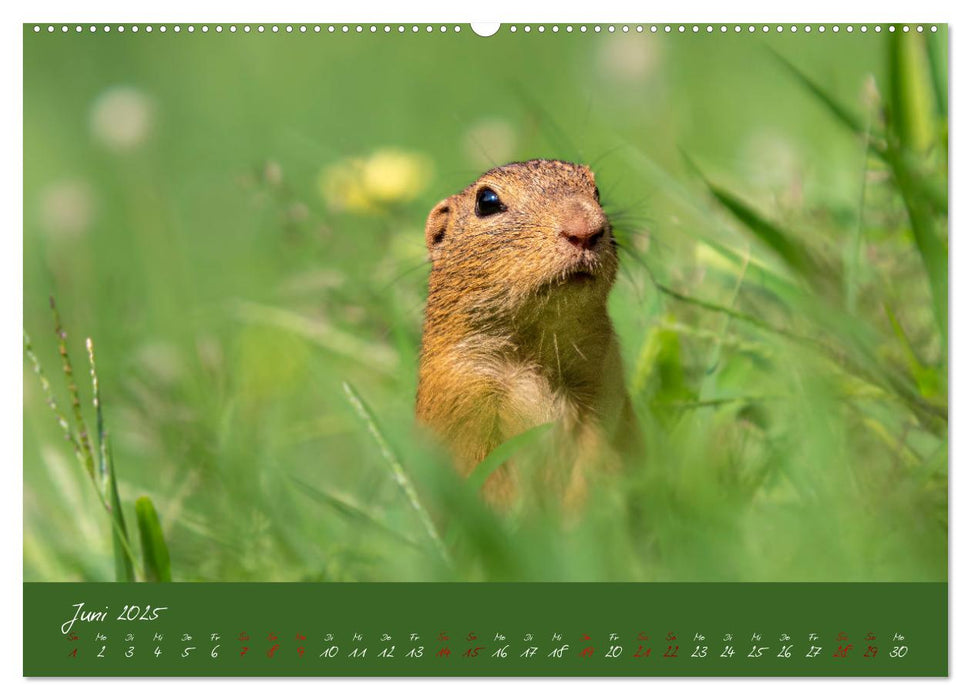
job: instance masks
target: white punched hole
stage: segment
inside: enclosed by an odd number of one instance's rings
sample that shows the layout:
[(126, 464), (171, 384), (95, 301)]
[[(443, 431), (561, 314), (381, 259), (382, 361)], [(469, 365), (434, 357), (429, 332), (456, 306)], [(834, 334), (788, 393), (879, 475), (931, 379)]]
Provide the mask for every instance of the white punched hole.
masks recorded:
[(501, 27), (500, 23), (489, 23), (475, 22), (471, 24), (472, 31), (477, 35), (481, 37), (488, 37), (497, 33)]

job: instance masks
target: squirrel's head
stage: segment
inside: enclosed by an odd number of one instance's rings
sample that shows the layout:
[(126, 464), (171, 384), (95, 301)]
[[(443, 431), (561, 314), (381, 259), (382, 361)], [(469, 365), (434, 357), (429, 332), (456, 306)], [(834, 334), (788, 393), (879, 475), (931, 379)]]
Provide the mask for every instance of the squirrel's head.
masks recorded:
[(617, 274), (618, 259), (611, 226), (599, 202), (599, 193), (592, 171), (586, 166), (553, 160), (534, 160), (509, 164), (488, 171), (466, 189), (441, 201), (432, 210), (426, 222), (426, 241), (431, 258), (430, 296), (439, 296), (442, 303), (490, 316), (526, 313), (548, 301), (580, 305), (604, 302)]

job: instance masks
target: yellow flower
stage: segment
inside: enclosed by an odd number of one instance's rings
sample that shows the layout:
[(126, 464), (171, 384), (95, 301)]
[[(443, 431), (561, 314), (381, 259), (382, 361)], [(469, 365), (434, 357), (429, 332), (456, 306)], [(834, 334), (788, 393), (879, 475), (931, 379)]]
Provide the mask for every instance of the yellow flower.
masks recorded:
[(337, 163), (327, 168), (321, 173), (318, 183), (321, 194), (332, 210), (368, 211), (370, 206), (360, 178), (361, 160), (349, 160)]
[(390, 149), (376, 151), (368, 157), (347, 159), (330, 166), (321, 173), (319, 184), (322, 195), (332, 209), (369, 213), (382, 211), (386, 206), (413, 200), (422, 192), (430, 180), (431, 166), (425, 155)]

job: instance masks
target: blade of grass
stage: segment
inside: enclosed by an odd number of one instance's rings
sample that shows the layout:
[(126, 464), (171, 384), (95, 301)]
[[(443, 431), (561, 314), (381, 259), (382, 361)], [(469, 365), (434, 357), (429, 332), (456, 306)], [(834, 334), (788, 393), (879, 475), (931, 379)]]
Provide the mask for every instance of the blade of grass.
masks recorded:
[(389, 467), (393, 478), (398, 485), (417, 514), (427, 534), (444, 561), (449, 562), (450, 558), (443, 542), (428, 512), (420, 502), (417, 492), (408, 477), (403, 467), (379, 428), (372, 412), (354, 388), (349, 383), (343, 382), (343, 390), (351, 405), (359, 417), (364, 423), (377, 445), (382, 456)]
[(740, 333), (728, 333), (723, 336), (720, 332), (662, 318), (657, 322), (658, 326), (672, 331), (684, 336), (690, 336), (696, 338), (705, 343), (717, 342), (720, 337), (724, 347), (764, 360), (768, 360), (772, 353), (768, 351), (763, 343), (758, 342), (744, 338)]
[(710, 311), (723, 314), (779, 336), (819, 349), (826, 349), (824, 343), (817, 338), (802, 335), (773, 325), (760, 318), (736, 310), (717, 303), (682, 293), (659, 281), (651, 268), (641, 256), (629, 250), (627, 254), (646, 271), (654, 287), (660, 292), (676, 300)]
[(301, 479), (291, 476), (291, 481), (298, 485), (302, 493), (316, 501), (328, 506), (349, 520), (373, 528), (394, 539), (417, 549), (422, 549), (418, 543), (381, 522), (379, 518), (370, 511), (347, 497), (338, 495), (316, 487)]
[(476, 466), (468, 478), (469, 485), (476, 492), (483, 486), (489, 475), (523, 449), (539, 441), (552, 427), (552, 423), (544, 423), (529, 429), (507, 440), (496, 447)]
[(889, 162), (896, 182), (903, 199), (910, 223), (916, 246), (921, 258), (931, 293), (934, 314), (943, 349), (948, 347), (948, 276), (947, 259), (948, 255), (946, 243), (935, 231), (933, 215), (928, 209), (926, 198), (920, 197), (919, 188), (914, 179), (915, 175), (906, 164), (904, 154), (895, 146), (891, 145), (888, 149)]
[(930, 137), (924, 138), (924, 125), (929, 105), (922, 104), (916, 54), (911, 43), (895, 36), (888, 41), (888, 61), (890, 65), (891, 117), (890, 126), (894, 137), (887, 140), (886, 159), (905, 205), (917, 249), (921, 257), (931, 292), (935, 317), (943, 347), (947, 348), (947, 322), (948, 306), (946, 241), (936, 233), (933, 213), (923, 190), (922, 179), (911, 163), (912, 154), (921, 150)]
[[(794, 294), (803, 295), (803, 290), (797, 288), (795, 283), (782, 269), (776, 271), (777, 266), (774, 261), (762, 260), (752, 254), (746, 241), (745, 254), (725, 244), (725, 237), (719, 229), (724, 227), (724, 223), (712, 216), (711, 207), (699, 204), (702, 200), (684, 186), (682, 178), (675, 178), (654, 161), (639, 150), (637, 146), (631, 144), (624, 152), (628, 163), (646, 177), (659, 181), (663, 190), (699, 220), (699, 225), (689, 228), (688, 232), (703, 244), (709, 247), (740, 268), (748, 258), (751, 271), (750, 277), (757, 277), (761, 286), (778, 297), (789, 297)], [(632, 248), (626, 245), (625, 251)]]
[(108, 482), (110, 490), (109, 501), (106, 507), (112, 526), (113, 546), (116, 580), (131, 582), (137, 580), (134, 569), (135, 561), (135, 556), (129, 541), (127, 528), (122, 513), (122, 509), (116, 482), (113, 476), (113, 469), (110, 448), (107, 452), (107, 468), (110, 475)]
[(917, 44), (922, 40), (915, 35), (911, 37), (899, 31), (889, 35), (888, 52), (890, 94), (889, 128), (895, 134), (902, 149), (916, 153), (923, 152), (930, 144), (933, 134), (933, 128), (930, 120), (931, 110), (931, 100), (924, 78), (929, 73), (925, 54)]
[(942, 374), (937, 368), (927, 365), (919, 358), (915, 349), (895, 314), (888, 304), (884, 304), (884, 308), (892, 329), (904, 353), (912, 376), (922, 395), (926, 397), (940, 397), (943, 393), (942, 389), (944, 382)]
[(128, 534), (118, 491), (104, 419), (92, 339), (87, 337), (86, 341), (92, 384), (92, 398), (96, 414), (96, 422), (99, 452), (98, 469), (98, 479), (104, 502), (108, 504), (108, 510), (113, 526), (112, 535), (116, 580), (129, 582), (135, 580), (134, 564), (135, 558), (128, 539)]
[(738, 403), (755, 404), (776, 401), (780, 401), (791, 400), (791, 397), (779, 395), (771, 395), (751, 396), (746, 395), (691, 401), (669, 401), (659, 402), (658, 405), (682, 409), (693, 409), (718, 407)]
[(769, 50), (780, 63), (811, 93), (825, 106), (832, 115), (849, 129), (858, 134), (864, 133), (864, 124), (858, 117), (844, 107), (806, 74), (778, 52), (770, 48)]
[(651, 327), (643, 343), (639, 353), (631, 386), (631, 390), (633, 398), (639, 398), (645, 394), (650, 386), (652, 390), (651, 403), (662, 404), (672, 400), (684, 400), (695, 398), (685, 382), (680, 336), (677, 330), (663, 323)]
[(946, 124), (948, 114), (947, 63), (946, 46), (941, 32), (935, 32), (926, 35), (924, 40), (928, 64), (930, 71), (932, 85), (938, 119)]
[(169, 552), (156, 510), (150, 498), (145, 495), (136, 500), (135, 507), (137, 524), (140, 536), (146, 580), (154, 582), (171, 582), (170, 558)]
[(794, 237), (768, 221), (739, 199), (712, 183), (688, 155), (682, 152), (683, 156), (692, 170), (699, 176), (711, 194), (724, 207), (764, 244), (772, 250), (794, 271), (810, 282), (815, 281), (822, 271), (801, 246), (794, 242)]

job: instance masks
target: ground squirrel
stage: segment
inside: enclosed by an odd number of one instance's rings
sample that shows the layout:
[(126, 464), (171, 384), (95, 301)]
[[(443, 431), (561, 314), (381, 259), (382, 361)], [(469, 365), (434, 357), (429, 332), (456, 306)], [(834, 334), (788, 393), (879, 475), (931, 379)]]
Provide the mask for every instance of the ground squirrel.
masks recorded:
[[(616, 462), (625, 442), (636, 441), (637, 427), (624, 381), (618, 341), (605, 306), (618, 269), (617, 245), (600, 202), (594, 175), (588, 167), (556, 160), (531, 160), (493, 168), (461, 192), (438, 202), (427, 218), (425, 238), (432, 261), (421, 351), (416, 413), (451, 449), (458, 470), (466, 476), (498, 444), (538, 424), (553, 423), (557, 450), (548, 471), (555, 472), (565, 499), (583, 498), (587, 476), (592, 465)], [(487, 501), (501, 505), (511, 503), (520, 491), (516, 467), (506, 464), (493, 473), (482, 488)]]

